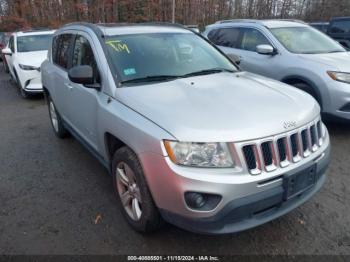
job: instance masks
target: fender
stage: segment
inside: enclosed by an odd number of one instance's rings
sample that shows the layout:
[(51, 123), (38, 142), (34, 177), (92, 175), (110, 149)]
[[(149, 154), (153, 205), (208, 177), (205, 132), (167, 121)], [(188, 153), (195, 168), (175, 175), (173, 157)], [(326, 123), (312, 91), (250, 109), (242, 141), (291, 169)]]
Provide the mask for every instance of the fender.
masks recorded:
[(321, 105), (323, 104), (322, 97), (320, 90), (319, 90), (314, 82), (310, 80), (309, 79), (299, 75), (292, 75), (285, 77), (281, 80), (280, 81), (284, 83), (290, 83), (290, 82), (298, 80), (305, 83), (312, 88), (312, 92), (313, 90), (317, 97), (317, 99)]

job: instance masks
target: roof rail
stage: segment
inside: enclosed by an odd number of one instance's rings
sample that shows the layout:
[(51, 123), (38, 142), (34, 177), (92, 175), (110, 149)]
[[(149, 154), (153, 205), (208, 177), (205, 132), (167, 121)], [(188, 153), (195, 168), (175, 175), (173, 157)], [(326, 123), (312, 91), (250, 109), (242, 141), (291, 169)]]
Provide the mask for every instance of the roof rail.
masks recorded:
[(302, 20), (296, 19), (268, 19), (264, 21), (280, 21), (295, 22), (304, 24), (308, 24)]
[(70, 26), (78, 25), (79, 26), (86, 26), (91, 28), (100, 26), (107, 27), (111, 27), (116, 26), (114, 27), (123, 26), (140, 26), (145, 25), (145, 26), (149, 25), (156, 26), (169, 26), (182, 28), (186, 28), (184, 25), (176, 23), (164, 22), (151, 22), (131, 23), (96, 23), (78, 22), (72, 22), (74, 23), (69, 23), (63, 26), (63, 27)]
[(256, 23), (260, 20), (250, 19), (227, 19), (229, 20), (225, 20), (217, 21), (216, 24), (228, 23), (243, 22), (252, 23)]
[(217, 21), (216, 24), (231, 23), (237, 23), (241, 22), (250, 23), (257, 23), (267, 21), (285, 21), (296, 22), (306, 24), (304, 21), (296, 19), (265, 19), (261, 20), (257, 19), (228, 19), (230, 20), (225, 20)]
[(26, 33), (36, 32), (45, 31), (49, 31), (53, 30), (53, 29), (42, 27), (38, 27), (40, 28), (33, 28), (26, 30), (19, 31), (19, 32)]
[(146, 25), (163, 26), (175, 27), (182, 28), (187, 28), (187, 27), (183, 25), (178, 23), (164, 22), (142, 22), (144, 23), (139, 23), (134, 25)]

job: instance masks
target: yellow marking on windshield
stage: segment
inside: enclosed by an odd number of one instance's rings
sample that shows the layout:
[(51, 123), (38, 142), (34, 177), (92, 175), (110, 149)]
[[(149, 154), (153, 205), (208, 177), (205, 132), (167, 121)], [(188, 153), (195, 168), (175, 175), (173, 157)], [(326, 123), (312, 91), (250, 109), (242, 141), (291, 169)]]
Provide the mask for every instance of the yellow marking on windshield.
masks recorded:
[(119, 40), (109, 40), (111, 41), (107, 41), (106, 44), (112, 47), (115, 51), (120, 52), (128, 52), (126, 53), (130, 54), (130, 52), (129, 48), (127, 44), (123, 43)]

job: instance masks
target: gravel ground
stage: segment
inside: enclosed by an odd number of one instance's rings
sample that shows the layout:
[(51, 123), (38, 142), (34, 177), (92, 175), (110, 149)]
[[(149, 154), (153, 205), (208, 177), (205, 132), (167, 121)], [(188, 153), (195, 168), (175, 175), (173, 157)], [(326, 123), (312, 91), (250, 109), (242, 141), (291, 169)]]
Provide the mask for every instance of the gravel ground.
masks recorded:
[(301, 207), (278, 219), (259, 227), (241, 233), (222, 236), (208, 236), (198, 235), (167, 225), (159, 232), (146, 236), (141, 235), (130, 229), (119, 212), (112, 189), (111, 178), (103, 167), (73, 138), (60, 140), (55, 137), (49, 123), (47, 108), (41, 96), (25, 100), (20, 97), (14, 85), (9, 82), (9, 78), (0, 66), (0, 249), (0, 254), (128, 254), (210, 254), (214, 255), (245, 254), (350, 254), (350, 154), (350, 127), (338, 124), (328, 124), (332, 143), (332, 160), (325, 186), (315, 197)]

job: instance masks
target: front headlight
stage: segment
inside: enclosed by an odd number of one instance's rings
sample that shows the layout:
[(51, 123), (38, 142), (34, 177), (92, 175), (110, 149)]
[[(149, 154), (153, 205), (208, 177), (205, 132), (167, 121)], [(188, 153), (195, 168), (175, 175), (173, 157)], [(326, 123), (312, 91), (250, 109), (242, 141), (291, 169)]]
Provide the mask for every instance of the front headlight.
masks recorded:
[(27, 71), (31, 70), (35, 70), (40, 71), (40, 67), (38, 67), (27, 65), (19, 64), (19, 67), (23, 70), (29, 70)]
[(196, 167), (207, 167), (230, 168), (234, 167), (234, 163), (229, 149), (227, 143), (198, 143), (184, 142), (168, 141), (164, 141), (165, 147), (168, 154), (171, 160), (176, 164), (187, 166)]
[(341, 82), (348, 83), (350, 83), (350, 73), (339, 72), (329, 71), (327, 72), (330, 77), (334, 80)]

